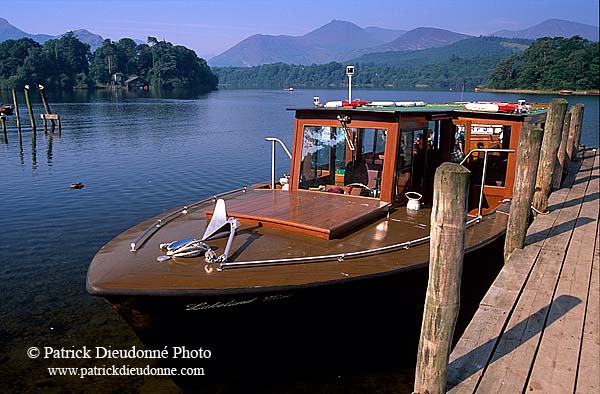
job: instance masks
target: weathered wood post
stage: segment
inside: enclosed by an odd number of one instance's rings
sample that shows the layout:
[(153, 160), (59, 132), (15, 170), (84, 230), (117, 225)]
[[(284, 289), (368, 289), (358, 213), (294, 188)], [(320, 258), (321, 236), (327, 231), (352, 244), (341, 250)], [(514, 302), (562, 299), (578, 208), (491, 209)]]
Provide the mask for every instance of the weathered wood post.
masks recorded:
[(36, 130), (36, 126), (35, 119), (29, 96), (29, 85), (25, 85), (24, 91), (25, 99), (28, 110), (30, 121), (30, 123), (32, 127), (32, 130), (35, 134)]
[(566, 100), (554, 98), (550, 102), (541, 149), (540, 158), (536, 181), (536, 188), (533, 200), (533, 205), (536, 210), (543, 212), (547, 209), (548, 203), (548, 197), (551, 191), (553, 174), (556, 166), (556, 159), (561, 137), (561, 132), (568, 103)]
[(447, 368), (453, 335), (460, 305), (460, 285), (464, 252), (468, 191), (470, 172), (461, 165), (453, 163), (444, 163), (436, 171), (434, 181), (434, 193), (431, 217), (429, 280), (427, 290), (416, 366), (414, 392), (421, 394), (445, 394)]
[(504, 248), (504, 261), (506, 262), (513, 251), (518, 248), (523, 248), (528, 227), (531, 209), (531, 205), (535, 189), (535, 184), (543, 135), (543, 131), (540, 127), (530, 125), (523, 129), (521, 133), (517, 154), (515, 179), (509, 217), (506, 234)]
[[(52, 114), (45, 92), (44, 86), (40, 84), (38, 84), (38, 89), (45, 109), (46, 115), (48, 115)], [(55, 121), (52, 119), (50, 119), (51, 125), (51, 132), (54, 132), (55, 126)], [(45, 117), (44, 118), (44, 126), (46, 132), (47, 126), (47, 121)]]
[(576, 160), (578, 152), (578, 148), (580, 141), (581, 132), (583, 117), (584, 105), (579, 103), (574, 105), (571, 109), (571, 115), (568, 139), (566, 149), (567, 157), (572, 161)]
[(12, 91), (13, 105), (14, 105), (16, 120), (16, 124), (18, 132), (19, 133), (21, 133), (21, 129), (20, 118), (19, 108), (17, 98), (16, 89), (13, 88)]
[(565, 172), (565, 167), (568, 167), (568, 163), (566, 160), (566, 147), (569, 134), (570, 120), (570, 113), (571, 112), (567, 111), (564, 118), (561, 134), (561, 139), (559, 147), (557, 153), (557, 158), (556, 167), (554, 171), (552, 183), (552, 189), (555, 190), (559, 189), (562, 182), (563, 175)]
[[(563, 177), (567, 175), (569, 171), (569, 167), (570, 159), (568, 156), (567, 149), (569, 142), (570, 131), (571, 117), (571, 111), (567, 111), (564, 122), (563, 127), (563, 133), (566, 133), (567, 137), (565, 144), (565, 149), (563, 159), (563, 164), (562, 168), (563, 172)], [(559, 151), (561, 149), (559, 146)], [(562, 177), (561, 180), (562, 182)]]
[(3, 139), (3, 143), (8, 144), (7, 130), (6, 125), (6, 117), (4, 114), (0, 114), (0, 122), (2, 127)]

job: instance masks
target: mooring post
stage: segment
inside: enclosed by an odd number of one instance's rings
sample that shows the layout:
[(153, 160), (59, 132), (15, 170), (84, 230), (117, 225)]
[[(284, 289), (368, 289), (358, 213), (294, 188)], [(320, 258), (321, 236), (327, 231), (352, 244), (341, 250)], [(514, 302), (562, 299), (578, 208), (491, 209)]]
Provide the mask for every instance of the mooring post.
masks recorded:
[[(571, 115), (571, 111), (567, 111), (564, 122), (563, 127), (563, 138), (566, 133), (566, 139), (564, 149), (564, 153), (562, 167), (562, 173), (561, 182), (563, 177), (567, 175), (569, 170), (569, 165), (570, 159), (568, 155), (568, 148), (570, 133)], [(562, 148), (563, 147), (559, 147), (559, 153)], [(561, 144), (562, 146), (562, 141)]]
[[(46, 115), (52, 114), (48, 101), (46, 97), (44, 86), (40, 84), (38, 84), (38, 89), (45, 109)], [(55, 124), (54, 120), (50, 118), (51, 126), (51, 132), (54, 132)], [(47, 121), (45, 117), (44, 118), (44, 122), (45, 130), (46, 132), (46, 127)]]
[(571, 115), (568, 140), (566, 148), (567, 156), (571, 161), (575, 161), (577, 158), (578, 150), (580, 141), (584, 109), (584, 105), (580, 103), (574, 105), (571, 109)]
[(553, 175), (556, 167), (558, 149), (560, 144), (562, 127), (568, 103), (563, 99), (553, 98), (550, 103), (541, 148), (539, 166), (537, 171), (536, 184), (536, 188), (533, 200), (533, 205), (536, 210), (543, 212), (547, 209), (548, 203), (548, 197), (551, 191)]
[(470, 171), (457, 163), (443, 163), (436, 171), (434, 179), (434, 188), (433, 205), (431, 214), (429, 278), (425, 302), (415, 375), (414, 393), (423, 394), (446, 394), (446, 373), (453, 335), (460, 305), (460, 286), (464, 253), (466, 220)]
[(29, 85), (25, 85), (24, 91), (25, 99), (28, 110), (30, 121), (30, 123), (32, 127), (32, 130), (35, 134), (36, 130), (36, 126), (35, 119), (29, 96)]
[(506, 262), (513, 251), (524, 247), (525, 239), (529, 223), (532, 202), (535, 189), (535, 184), (543, 135), (543, 131), (540, 127), (530, 125), (525, 128), (521, 132), (517, 154), (515, 179), (511, 204), (504, 246), (504, 261)]
[(556, 167), (553, 174), (552, 185), (552, 190), (560, 189), (560, 185), (561, 185), (565, 167), (567, 166), (566, 159), (566, 147), (569, 134), (570, 116), (570, 112), (566, 111), (564, 118), (562, 127), (561, 132), (561, 138), (558, 150), (557, 155)]
[(0, 114), (0, 122), (2, 126), (3, 139), (3, 143), (8, 144), (7, 130), (6, 125), (6, 117), (4, 114)]
[(14, 105), (16, 120), (16, 124), (18, 132), (19, 133), (21, 133), (21, 129), (20, 118), (19, 108), (17, 98), (16, 89), (13, 88), (12, 91), (13, 105)]

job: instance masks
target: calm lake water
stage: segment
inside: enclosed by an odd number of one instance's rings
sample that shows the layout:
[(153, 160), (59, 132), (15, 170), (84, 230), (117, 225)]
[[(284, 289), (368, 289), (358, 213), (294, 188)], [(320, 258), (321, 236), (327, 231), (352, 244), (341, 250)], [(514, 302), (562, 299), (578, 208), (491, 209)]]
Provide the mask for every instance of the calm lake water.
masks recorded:
[[(86, 294), (85, 279), (89, 262), (98, 249), (117, 234), (137, 223), (176, 206), (270, 177), (270, 144), (263, 139), (272, 135), (290, 144), (293, 128), (293, 113), (285, 108), (312, 105), (313, 96), (320, 96), (321, 101), (343, 99), (347, 92), (339, 90), (298, 90), (293, 92), (269, 90), (224, 90), (185, 99), (162, 98), (117, 92), (84, 93), (50, 97), (51, 108), (63, 119), (62, 135), (44, 135), (40, 120), (35, 139), (27, 126), (19, 140), (13, 117), (9, 119), (8, 141), (0, 146), (1, 201), (0, 230), (0, 372), (1, 392), (96, 393), (180, 392), (168, 378), (150, 377), (49, 377), (47, 367), (87, 367), (100, 366), (97, 360), (49, 360), (27, 358), (27, 348), (46, 346), (72, 348), (103, 346), (124, 349), (141, 345), (130, 329), (104, 301)], [(392, 392), (399, 387), (409, 392), (412, 384), (411, 370), (405, 370), (281, 383), (263, 388), (263, 392), (311, 393)], [(444, 102), (461, 100), (461, 92), (416, 92), (381, 90), (354, 90), (353, 97), (372, 100)], [(568, 102), (585, 104), (584, 128), (581, 141), (588, 146), (598, 146), (599, 106), (597, 96), (570, 96)], [(551, 96), (471, 93), (465, 91), (463, 100), (529, 101), (548, 102)], [(289, 162), (281, 153), (277, 173), (288, 172)], [(29, 125), (26, 108), (21, 105), (22, 124)], [(84, 189), (71, 190), (68, 185), (75, 182), (85, 183)], [(1, 91), (0, 101), (11, 102), (10, 92)], [(233, 388), (218, 386), (210, 392), (231, 392)], [(130, 366), (144, 366), (148, 362), (131, 359)], [(34, 113), (42, 113), (42, 104), (34, 103)]]

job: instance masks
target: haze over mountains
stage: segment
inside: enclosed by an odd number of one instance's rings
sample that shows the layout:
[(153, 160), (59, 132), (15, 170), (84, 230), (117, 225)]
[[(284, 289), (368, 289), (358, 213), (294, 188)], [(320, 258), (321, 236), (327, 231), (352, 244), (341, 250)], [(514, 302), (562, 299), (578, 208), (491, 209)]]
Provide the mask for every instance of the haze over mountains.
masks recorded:
[[(420, 27), (409, 31), (374, 27), (362, 28), (351, 22), (334, 20), (302, 36), (255, 34), (241, 41), (231, 48), (209, 60), (210, 66), (240, 66), (244, 67), (281, 62), (285, 63), (306, 65), (355, 60), (365, 62), (384, 63), (383, 59), (399, 55), (403, 51), (421, 51), (434, 48), (443, 48), (474, 37), (452, 31), (431, 27)], [(559, 19), (551, 19), (526, 29), (514, 31), (504, 30), (488, 34), (490, 36), (527, 39), (532, 40), (546, 36), (559, 36), (568, 37), (579, 35), (589, 40), (599, 41), (598, 27)], [(16, 39), (27, 37), (41, 43), (53, 38), (61, 37), (42, 34), (29, 34), (10, 24), (7, 20), (0, 17), (0, 42), (10, 39)], [(92, 52), (102, 44), (103, 37), (83, 29), (73, 31), (82, 42), (90, 44)], [(500, 45), (508, 48), (515, 44), (508, 40), (501, 42), (492, 42), (496, 46)], [(485, 42), (485, 48), (489, 47), (490, 42)], [(497, 53), (497, 47), (492, 49)], [(135, 42), (142, 43), (141, 39)], [(407, 58), (403, 55), (399, 58)]]
[[(55, 36), (44, 34), (33, 34), (27, 33), (12, 25), (4, 18), (0, 17), (0, 42), (11, 39), (30, 38), (39, 43), (42, 44), (46, 41), (51, 39), (60, 38), (63, 34)], [(95, 34), (84, 29), (72, 30), (75, 35), (81, 42), (89, 44), (92, 52), (97, 48), (101, 46), (104, 39), (102, 36)], [(135, 40), (138, 44), (144, 41)]]
[[(348, 61), (369, 54), (396, 51), (414, 51), (447, 46), (472, 36), (446, 30), (430, 27), (420, 27), (409, 31), (385, 29), (370, 27), (362, 28), (348, 21), (334, 20), (327, 24), (302, 36), (293, 36), (283, 35), (277, 36), (256, 34), (243, 40), (231, 48), (209, 60), (210, 66), (238, 66), (245, 67), (279, 62), (305, 65), (326, 63), (332, 61)], [(514, 38), (535, 39), (546, 36), (558, 36), (569, 37), (579, 35), (589, 40), (598, 41), (598, 27), (557, 19), (550, 19), (527, 29), (516, 31), (505, 30), (487, 34), (491, 36)]]

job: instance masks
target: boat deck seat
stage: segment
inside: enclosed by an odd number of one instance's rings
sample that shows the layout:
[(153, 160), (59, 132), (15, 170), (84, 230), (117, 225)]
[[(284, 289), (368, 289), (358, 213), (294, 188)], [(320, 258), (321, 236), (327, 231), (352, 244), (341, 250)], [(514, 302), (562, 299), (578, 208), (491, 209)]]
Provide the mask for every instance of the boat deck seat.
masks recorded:
[[(249, 191), (238, 197), (226, 201), (227, 215), (234, 217), (243, 224), (265, 226), (293, 231), (327, 239), (339, 237), (349, 230), (359, 227), (376, 218), (383, 216), (388, 212), (390, 204), (376, 199), (332, 193), (307, 191), (303, 190), (289, 191), (258, 189)], [(207, 210), (206, 214), (208, 219), (212, 218), (213, 210)]]

